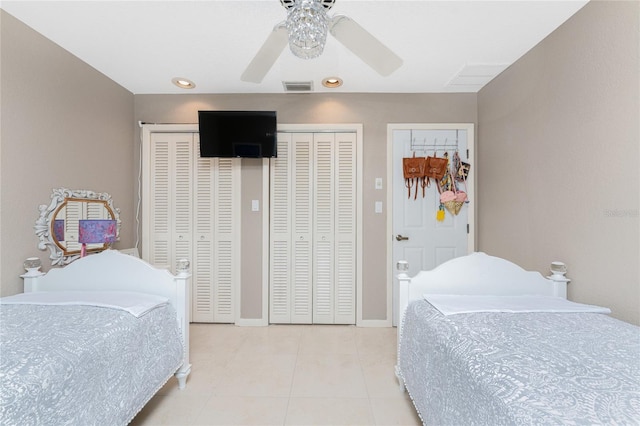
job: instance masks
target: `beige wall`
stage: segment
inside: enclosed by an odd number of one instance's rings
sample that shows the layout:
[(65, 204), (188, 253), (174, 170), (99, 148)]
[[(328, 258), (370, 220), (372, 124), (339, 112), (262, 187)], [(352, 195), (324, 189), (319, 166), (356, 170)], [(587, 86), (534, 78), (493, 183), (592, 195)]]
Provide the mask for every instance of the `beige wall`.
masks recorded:
[(133, 95), (86, 64), (24, 25), (5, 12), (0, 10), (0, 106), (1, 110), (0, 137), (2, 191), (0, 201), (0, 270), (1, 296), (22, 292), (23, 284), (19, 277), (24, 271), (22, 264), (24, 259), (31, 256), (39, 256), (48, 270), (50, 263), (48, 259), (49, 251), (40, 251), (37, 247), (38, 240), (33, 228), (39, 215), (38, 204), (49, 204), (52, 188), (88, 189), (112, 194), (114, 205), (122, 210), (122, 238), (116, 247), (128, 247), (134, 245), (134, 198), (136, 191), (133, 158), (134, 140)]
[(639, 99), (639, 30), (640, 2), (592, 2), (478, 93), (478, 156), (479, 249), (507, 258), (529, 269), (545, 271), (552, 260), (566, 262), (572, 282), (569, 286), (569, 299), (612, 307), (614, 317), (640, 324), (639, 177), (640, 112)]
[[(326, 94), (315, 93), (311, 94), (201, 95), (135, 95), (135, 119), (143, 122), (156, 123), (196, 123), (198, 109), (276, 110), (280, 124), (337, 123), (363, 123), (363, 155), (363, 208), (364, 212), (363, 225), (363, 309), (362, 316), (364, 320), (387, 320), (386, 300), (387, 286), (386, 255), (387, 239), (391, 235), (385, 235), (386, 214), (374, 214), (374, 201), (384, 201), (384, 194), (374, 189), (374, 181), (376, 177), (386, 178), (386, 159), (387, 123), (454, 122), (476, 123), (476, 94)], [(255, 217), (255, 213), (250, 212), (248, 200), (259, 199), (264, 206), (261, 195), (262, 179), (255, 170), (247, 172), (248, 160), (243, 160), (243, 228), (242, 265), (258, 265), (262, 254), (259, 245), (246, 243), (246, 234), (261, 234), (261, 227), (246, 217)], [(243, 275), (242, 318), (255, 318), (260, 316), (260, 282), (261, 277), (258, 271), (250, 271), (246, 281)], [(245, 230), (248, 223), (255, 226)], [(249, 306), (257, 309), (249, 312)]]

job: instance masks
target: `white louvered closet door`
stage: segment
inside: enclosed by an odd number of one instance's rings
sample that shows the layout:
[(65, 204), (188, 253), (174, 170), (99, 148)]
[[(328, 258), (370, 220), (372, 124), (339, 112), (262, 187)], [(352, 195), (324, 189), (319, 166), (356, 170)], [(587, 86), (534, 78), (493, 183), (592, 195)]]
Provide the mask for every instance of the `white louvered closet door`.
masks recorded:
[(271, 245), (270, 308), (270, 323), (326, 323), (355, 324), (355, 224), (356, 216), (355, 195), (356, 134), (314, 133), (279, 133), (278, 146), (278, 158), (271, 162)]
[(335, 255), (334, 267), (335, 271), (334, 318), (334, 324), (356, 324), (356, 247), (357, 211), (356, 200), (357, 177), (356, 170), (356, 133), (335, 133), (335, 175), (337, 180), (334, 199), (335, 207)]
[[(111, 217), (103, 203), (88, 203), (84, 200), (74, 199), (69, 199), (61, 209), (59, 217), (64, 217), (64, 234), (67, 251), (79, 251), (82, 245), (79, 241), (79, 224), (81, 219), (97, 220), (102, 219), (110, 219)], [(88, 243), (86, 249), (99, 248), (104, 244), (100, 243)]]
[(292, 224), (292, 255), (291, 276), (292, 303), (291, 323), (311, 323), (313, 312), (313, 269), (313, 248), (312, 244), (313, 220), (313, 188), (312, 184), (313, 174), (313, 133), (294, 133), (292, 137), (291, 152), (292, 174), (292, 192), (293, 208), (291, 212)]
[(313, 185), (314, 203), (313, 209), (315, 213), (314, 224), (314, 243), (313, 294), (314, 298), (313, 309), (313, 322), (330, 324), (334, 322), (335, 294), (335, 266), (334, 262), (335, 254), (334, 244), (335, 222), (335, 192), (334, 147), (335, 135), (331, 133), (320, 133), (314, 135), (314, 142), (315, 164)]
[(90, 203), (69, 202), (65, 205), (64, 224), (65, 230), (64, 228), (65, 243), (68, 251), (78, 251), (82, 248), (79, 242), (79, 221), (83, 216), (83, 205), (90, 204)]
[(230, 323), (235, 322), (235, 290), (240, 277), (239, 265), (240, 257), (240, 249), (236, 235), (237, 223), (240, 214), (238, 204), (234, 195), (238, 193), (235, 183), (239, 181), (240, 175), (240, 159), (218, 158), (211, 160), (216, 163), (214, 169), (214, 180), (215, 184), (214, 191), (215, 200), (213, 216), (215, 220), (214, 225), (214, 232), (215, 251), (212, 258), (214, 262), (213, 295), (215, 301), (212, 322)]
[(292, 133), (277, 133), (277, 158), (270, 159), (270, 204), (271, 208), (270, 223), (270, 252), (269, 323), (291, 323), (291, 310), (292, 300), (290, 287), (292, 282), (290, 270), (291, 264), (291, 238), (292, 230), (290, 212), (292, 208), (291, 187), (291, 172), (290, 149), (292, 138)]
[[(238, 178), (235, 174), (239, 173), (239, 160), (214, 158), (200, 158), (199, 154), (195, 158), (194, 201), (195, 205), (194, 262), (192, 269), (192, 279), (194, 291), (192, 309), (192, 321), (199, 322), (231, 323), (235, 321), (234, 296), (235, 283), (238, 278), (236, 265), (239, 257), (237, 244), (234, 244), (234, 230), (236, 226), (234, 215), (237, 209), (233, 195), (234, 183)], [(199, 152), (198, 134), (194, 135), (196, 150)]]
[(271, 160), (271, 197), (270, 256), (271, 260), (270, 277), (270, 323), (311, 323), (313, 311), (312, 282), (312, 228), (313, 212), (311, 184), (312, 180), (312, 157), (313, 133), (278, 133), (278, 157)]
[(177, 259), (186, 258), (191, 261), (192, 283), (192, 298), (191, 321), (196, 322), (235, 322), (235, 289), (239, 280), (239, 238), (235, 237), (238, 227), (239, 197), (235, 196), (240, 176), (239, 159), (200, 158), (198, 133), (157, 133), (151, 134), (148, 158), (149, 164), (149, 194), (143, 195), (148, 198), (148, 225), (143, 226), (143, 258), (153, 264), (174, 271)]
[(193, 134), (189, 133), (153, 133), (150, 148), (152, 161), (150, 163), (150, 206), (149, 217), (151, 230), (150, 234), (149, 261), (156, 266), (165, 268), (174, 272), (176, 261), (182, 258), (193, 259), (191, 250), (192, 238), (192, 205), (191, 201), (192, 185), (192, 172), (194, 152)]
[(314, 323), (341, 324), (355, 324), (355, 265), (356, 231), (356, 137), (355, 133), (316, 133), (315, 138), (314, 209), (315, 213), (314, 226)]
[[(193, 201), (195, 205), (194, 228), (194, 256), (192, 260), (192, 322), (210, 322), (214, 319), (215, 301), (213, 284), (215, 276), (215, 269), (212, 260), (214, 256), (214, 202), (215, 196), (214, 191), (215, 185), (214, 158), (200, 158), (198, 154), (195, 158), (195, 165), (194, 194)], [(199, 153), (199, 147), (196, 142), (195, 148)], [(198, 135), (194, 135), (197, 141)]]

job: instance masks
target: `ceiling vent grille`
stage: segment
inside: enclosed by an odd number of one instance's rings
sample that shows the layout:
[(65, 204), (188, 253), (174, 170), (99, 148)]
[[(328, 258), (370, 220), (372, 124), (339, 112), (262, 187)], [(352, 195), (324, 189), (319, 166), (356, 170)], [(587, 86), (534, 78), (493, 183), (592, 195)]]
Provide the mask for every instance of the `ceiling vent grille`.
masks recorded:
[(466, 89), (478, 91), (489, 82), (508, 67), (508, 64), (466, 64), (448, 83), (449, 88)]
[(283, 84), (285, 92), (309, 92), (313, 91), (313, 81), (283, 81)]

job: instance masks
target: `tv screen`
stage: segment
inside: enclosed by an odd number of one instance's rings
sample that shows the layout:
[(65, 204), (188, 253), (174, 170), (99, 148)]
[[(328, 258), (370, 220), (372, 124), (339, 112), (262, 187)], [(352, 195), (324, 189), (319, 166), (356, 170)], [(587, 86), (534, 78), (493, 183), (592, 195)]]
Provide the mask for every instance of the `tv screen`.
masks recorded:
[(277, 124), (275, 111), (199, 111), (200, 157), (239, 157), (254, 158), (277, 157)]

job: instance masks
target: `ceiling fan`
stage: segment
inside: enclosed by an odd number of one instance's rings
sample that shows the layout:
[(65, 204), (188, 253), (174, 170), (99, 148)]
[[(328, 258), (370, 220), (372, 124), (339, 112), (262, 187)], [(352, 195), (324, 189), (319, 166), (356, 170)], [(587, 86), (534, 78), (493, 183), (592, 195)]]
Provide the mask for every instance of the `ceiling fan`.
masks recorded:
[(288, 44), (293, 54), (301, 58), (308, 59), (319, 56), (322, 52), (326, 38), (328, 32), (353, 53), (382, 76), (388, 76), (402, 65), (402, 59), (352, 19), (343, 15), (328, 16), (327, 11), (331, 9), (336, 0), (280, 0), (281, 4), (287, 9), (287, 19), (276, 25), (262, 46), (241, 76), (242, 81), (260, 83)]

